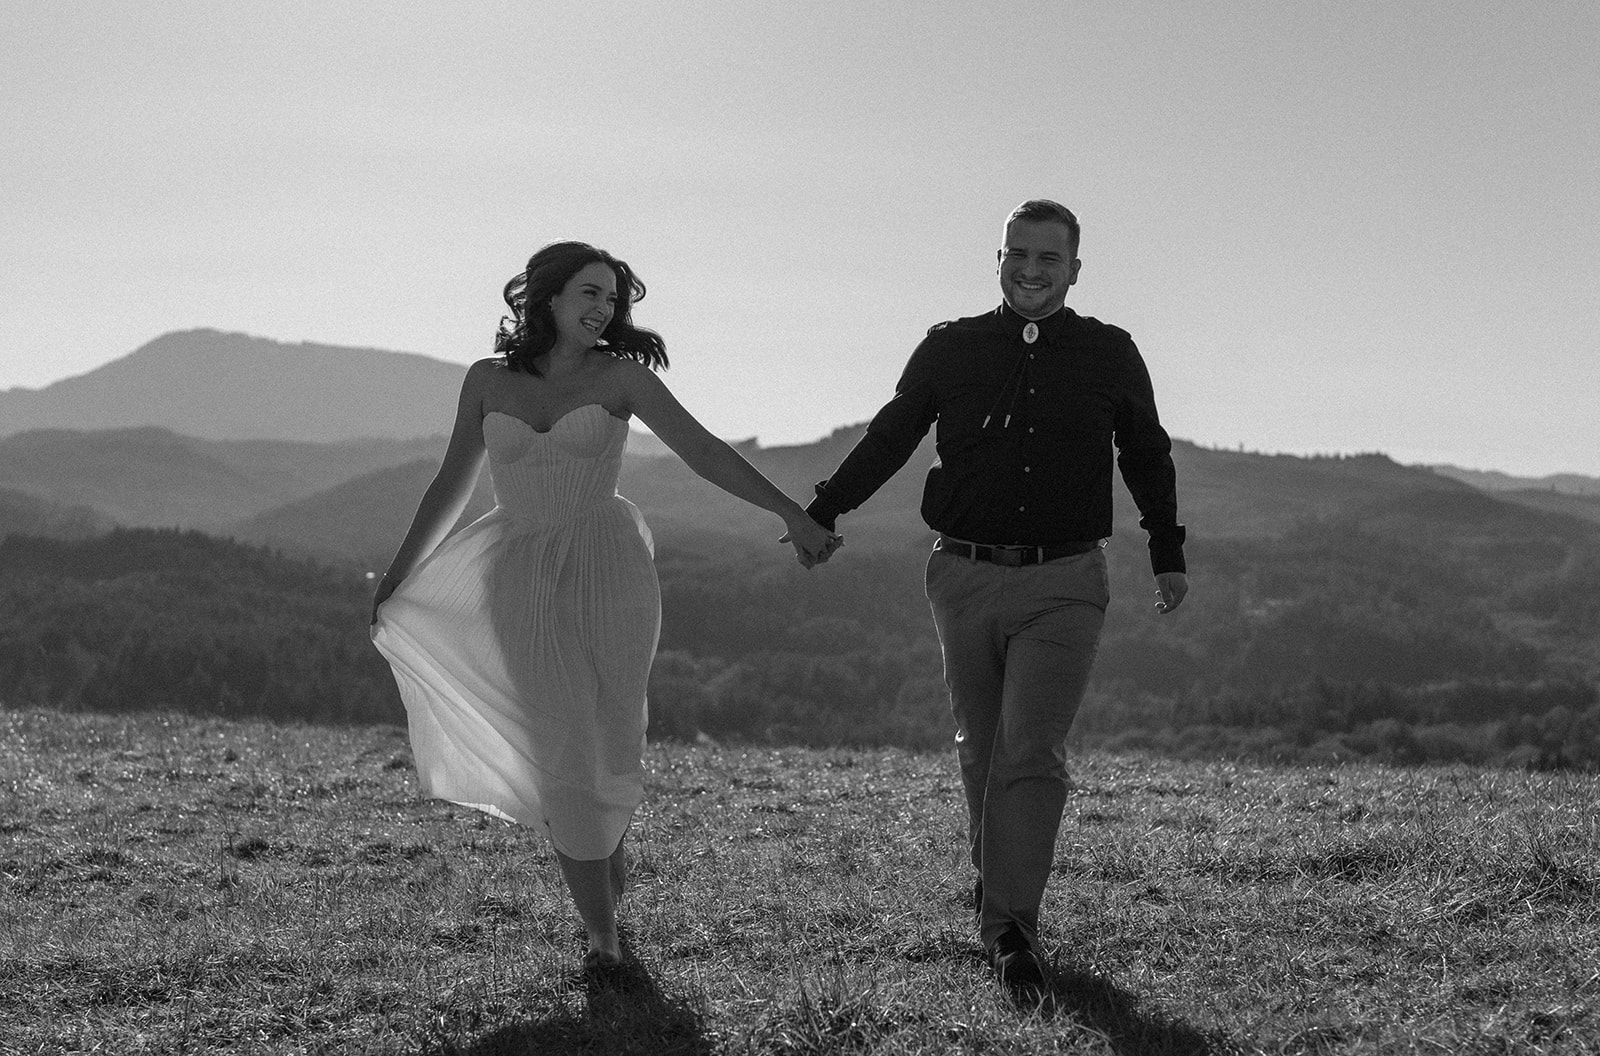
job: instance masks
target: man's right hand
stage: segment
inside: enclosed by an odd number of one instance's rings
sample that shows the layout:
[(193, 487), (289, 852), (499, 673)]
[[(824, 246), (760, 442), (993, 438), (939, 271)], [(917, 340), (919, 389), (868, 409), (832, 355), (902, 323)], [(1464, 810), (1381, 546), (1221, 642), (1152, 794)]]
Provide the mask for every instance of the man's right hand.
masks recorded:
[(1158, 612), (1164, 615), (1173, 611), (1181, 604), (1188, 591), (1187, 575), (1177, 572), (1168, 572), (1156, 575), (1158, 600), (1155, 606)]

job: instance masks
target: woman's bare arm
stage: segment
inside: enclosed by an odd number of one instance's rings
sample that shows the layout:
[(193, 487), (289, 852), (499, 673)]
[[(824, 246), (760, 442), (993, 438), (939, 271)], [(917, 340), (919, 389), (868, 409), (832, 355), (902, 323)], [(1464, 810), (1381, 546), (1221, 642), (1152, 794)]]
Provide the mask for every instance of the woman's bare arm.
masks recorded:
[(482, 393), (490, 371), (496, 369), (492, 360), (483, 360), (470, 367), (460, 393), (454, 425), (442, 463), (420, 502), (408, 531), (380, 582), (374, 599), (373, 614), (375, 620), (377, 606), (439, 545), (460, 516), (474, 489), (485, 453), (482, 431)]
[(801, 506), (783, 492), (733, 448), (710, 432), (676, 399), (655, 373), (629, 362), (618, 367), (627, 408), (698, 475), (736, 497), (780, 516), (802, 558), (813, 562), (826, 558), (835, 535), (813, 522)]

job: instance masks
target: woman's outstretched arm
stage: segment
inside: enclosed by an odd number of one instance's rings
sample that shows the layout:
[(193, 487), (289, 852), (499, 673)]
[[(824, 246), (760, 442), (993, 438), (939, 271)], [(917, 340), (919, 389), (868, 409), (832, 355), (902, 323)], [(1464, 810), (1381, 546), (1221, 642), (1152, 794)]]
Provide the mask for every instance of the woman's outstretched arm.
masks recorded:
[(787, 528), (786, 541), (791, 541), (806, 568), (827, 558), (836, 547), (838, 536), (814, 522), (801, 507), (723, 440), (712, 434), (680, 404), (661, 380), (649, 369), (629, 363), (621, 365), (629, 411), (635, 415), (697, 474), (736, 497), (780, 516)]
[(374, 596), (372, 618), (375, 623), (378, 608), (425, 557), (437, 547), (460, 516), (474, 489), (485, 452), (482, 434), (482, 391), (489, 371), (495, 369), (493, 360), (483, 360), (470, 367), (461, 389), (454, 425), (442, 463), (420, 502), (411, 525), (388, 568), (380, 580)]

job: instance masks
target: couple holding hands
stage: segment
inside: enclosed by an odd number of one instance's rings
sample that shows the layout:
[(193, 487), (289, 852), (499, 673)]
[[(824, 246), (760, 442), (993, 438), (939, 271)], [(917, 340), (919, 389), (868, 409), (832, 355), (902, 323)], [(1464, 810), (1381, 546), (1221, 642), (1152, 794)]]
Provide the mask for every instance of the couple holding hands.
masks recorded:
[[(835, 520), (864, 502), (905, 463), (936, 423), (938, 460), (928, 473), (921, 514), (938, 535), (925, 581), (943, 653), (968, 812), (977, 934), (1002, 982), (1025, 987), (1043, 983), (1038, 917), (1068, 789), (1065, 740), (1087, 685), (1109, 595), (1103, 545), (1112, 530), (1112, 455), (1142, 515), (1162, 614), (1176, 609), (1187, 590), (1170, 441), (1159, 421), (1146, 366), (1127, 333), (1064, 307), (1079, 270), (1077, 218), (1057, 202), (1031, 199), (1008, 215), (996, 264), (1004, 301), (990, 312), (935, 325), (914, 351), (893, 394), (859, 442), (804, 509), (686, 411), (657, 376), (668, 360), (660, 336), (633, 323), (632, 309), (646, 289), (625, 262), (582, 242), (544, 246), (504, 290), (509, 309), (490, 357), (468, 369), (445, 457), (374, 597), (372, 638), (391, 665), (405, 705), (417, 774), (424, 793), (546, 831), (588, 936), (587, 969), (620, 963), (616, 910), (626, 883), (625, 830), (641, 799), (647, 685), (660, 627), (660, 598), (648, 525), (616, 488), (630, 418), (636, 416), (696, 473), (729, 493), (780, 516), (802, 566), (826, 562), (842, 543)], [(497, 506), (452, 535), (487, 454)]]

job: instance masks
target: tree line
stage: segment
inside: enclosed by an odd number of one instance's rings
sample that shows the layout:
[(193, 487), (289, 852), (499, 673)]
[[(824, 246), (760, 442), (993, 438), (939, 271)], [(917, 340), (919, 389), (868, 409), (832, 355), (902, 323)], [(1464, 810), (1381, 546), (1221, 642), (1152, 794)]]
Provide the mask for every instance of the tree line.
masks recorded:
[[(1488, 565), (1464, 549), (1367, 537), (1348, 525), (1308, 524), (1277, 541), (1195, 541), (1196, 592), (1180, 613), (1158, 618), (1145, 603), (1149, 578), (1141, 547), (1110, 548), (1115, 592), (1091, 692), (1073, 732), (1079, 744), (1170, 752), (1327, 759), (1356, 758), (1600, 767), (1600, 610), (1600, 559), (1583, 537)], [(321, 563), (190, 531), (119, 528), (94, 538), (69, 540), (13, 535), (0, 541), (0, 706), (119, 711), (171, 709), (223, 716), (342, 723), (404, 722), (390, 671), (366, 636), (371, 584), (359, 568)], [(650, 686), (651, 737), (772, 744), (944, 746), (953, 736), (936, 637), (922, 596), (922, 550), (849, 553), (808, 574), (773, 548), (690, 545), (662, 539), (656, 562), (663, 593), (663, 634)]]

